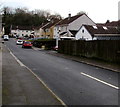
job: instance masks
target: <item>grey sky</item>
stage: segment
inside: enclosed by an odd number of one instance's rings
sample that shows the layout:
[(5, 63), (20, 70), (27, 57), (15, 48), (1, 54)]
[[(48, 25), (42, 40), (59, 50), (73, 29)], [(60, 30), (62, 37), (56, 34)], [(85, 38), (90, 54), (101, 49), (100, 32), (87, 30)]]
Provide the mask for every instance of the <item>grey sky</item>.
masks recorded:
[(59, 13), (63, 18), (67, 17), (68, 13), (72, 13), (70, 14), (75, 15), (80, 11), (85, 11), (91, 19), (97, 23), (102, 23), (106, 22), (106, 20), (114, 21), (118, 20), (118, 3), (120, 0), (1, 0), (1, 1), (3, 4), (3, 6), (20, 7), (26, 7), (30, 10), (39, 9), (48, 10), (52, 13)]

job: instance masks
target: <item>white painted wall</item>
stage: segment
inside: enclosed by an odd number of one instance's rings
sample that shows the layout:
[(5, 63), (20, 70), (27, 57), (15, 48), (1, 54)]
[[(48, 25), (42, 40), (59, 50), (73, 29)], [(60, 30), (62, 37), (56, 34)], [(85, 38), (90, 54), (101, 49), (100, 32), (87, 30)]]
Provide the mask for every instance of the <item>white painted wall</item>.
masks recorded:
[(66, 32), (68, 30), (68, 26), (66, 25), (62, 26), (60, 26), (61, 32)]
[(79, 30), (80, 28), (83, 24), (90, 25), (96, 25), (88, 16), (84, 15), (83, 15), (71, 23), (69, 24), (68, 29), (71, 30)]
[(11, 30), (12, 35), (13, 34), (16, 33), (17, 35), (22, 36), (23, 33), (24, 37), (26, 35), (30, 36), (33, 31), (31, 30)]
[[(59, 33), (65, 32), (69, 32), (69, 30), (79, 30), (80, 28), (83, 24), (90, 25), (96, 25), (88, 16), (84, 15), (82, 15), (82, 16), (75, 20), (71, 23), (68, 25), (56, 26), (54, 29), (54, 38), (58, 36), (59, 36), (58, 33), (59, 32)], [(58, 31), (60, 30), (60, 32)]]
[(53, 30), (53, 37), (55, 40), (56, 36), (58, 36), (57, 31), (57, 27), (55, 26)]
[(34, 31), (35, 33), (34, 32), (35, 36), (35, 37), (39, 37), (40, 35), (40, 30), (35, 29)]
[[(88, 40), (92, 40), (92, 36), (90, 34), (84, 26), (82, 26), (80, 30), (76, 33), (75, 38), (76, 40), (83, 39)], [(84, 33), (83, 31), (84, 29)]]
[(58, 37), (59, 37), (59, 35), (61, 32), (61, 27), (59, 26), (55, 26), (54, 28), (53, 37), (54, 39)]

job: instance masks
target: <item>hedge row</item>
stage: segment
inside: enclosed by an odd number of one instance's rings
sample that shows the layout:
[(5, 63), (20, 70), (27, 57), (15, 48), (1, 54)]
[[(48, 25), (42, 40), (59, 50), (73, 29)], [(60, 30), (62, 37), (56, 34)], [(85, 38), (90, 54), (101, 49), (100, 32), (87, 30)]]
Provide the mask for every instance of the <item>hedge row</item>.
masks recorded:
[(45, 50), (46, 48), (48, 50), (53, 48), (54, 46), (55, 48), (56, 42), (56, 41), (52, 39), (42, 39), (38, 40), (34, 40), (33, 42), (33, 46), (40, 48), (43, 46), (45, 46)]

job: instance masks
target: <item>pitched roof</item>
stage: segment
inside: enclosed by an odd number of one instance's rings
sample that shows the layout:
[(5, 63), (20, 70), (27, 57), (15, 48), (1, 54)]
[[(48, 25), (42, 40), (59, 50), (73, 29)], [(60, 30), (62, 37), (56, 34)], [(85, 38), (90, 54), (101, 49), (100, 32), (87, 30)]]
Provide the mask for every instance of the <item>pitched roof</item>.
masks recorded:
[(120, 19), (119, 21), (115, 21), (103, 23), (98, 23), (95, 25), (104, 26), (112, 26), (116, 27), (120, 26)]
[(33, 30), (33, 27), (31, 26), (12, 26), (12, 30), (18, 30), (16, 29), (23, 30)]
[(105, 26), (96, 26), (88, 25), (84, 25), (84, 26), (92, 36), (94, 35), (98, 35), (105, 34), (103, 35), (112, 34), (120, 34), (118, 31), (119, 30), (115, 27)]
[(68, 17), (62, 20), (57, 24), (55, 25), (59, 25), (68, 24), (72, 22), (83, 15), (86, 15), (84, 14), (80, 14), (82, 15), (71, 16), (73, 17)]
[(44, 24), (39, 25), (41, 26), (34, 26), (35, 31), (36, 30), (40, 30), (39, 29), (44, 26)]
[(43, 27), (41, 28), (45, 29), (49, 28), (53, 26), (61, 20), (54, 20), (56, 21), (52, 21), (47, 24)]
[(63, 35), (67, 33), (68, 32), (64, 32), (60, 33), (60, 35)]
[(69, 30), (73, 35), (74, 37), (78, 31), (79, 30)]
[(107, 26), (120, 26), (120, 20), (118, 21), (114, 21), (104, 24)]

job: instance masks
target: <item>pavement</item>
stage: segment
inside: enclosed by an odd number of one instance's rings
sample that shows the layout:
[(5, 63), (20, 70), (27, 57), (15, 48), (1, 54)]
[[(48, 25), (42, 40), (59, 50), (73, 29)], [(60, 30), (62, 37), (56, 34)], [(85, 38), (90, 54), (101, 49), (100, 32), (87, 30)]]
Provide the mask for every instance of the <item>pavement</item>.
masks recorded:
[[(46, 53), (56, 56), (68, 59), (82, 63), (83, 63), (94, 66), (109, 70), (116, 72), (120, 72), (120, 65), (118, 64), (107, 62), (100, 60), (90, 58), (92, 59), (88, 58), (82, 57), (80, 57), (68, 55), (63, 54), (59, 53), (56, 51), (46, 50), (48, 51), (45, 51)], [(34, 50), (43, 51), (45, 50), (36, 47), (33, 47)]]
[[(39, 78), (31, 73), (30, 69), (21, 64), (21, 66), (15, 59), (12, 55), (12, 54), (7, 48), (4, 44), (3, 46), (2, 51), (2, 60), (3, 58), (2, 65), (2, 84), (2, 105), (35, 105), (51, 105), (51, 106), (55, 105), (56, 107), (62, 105), (63, 105), (61, 101), (45, 86), (45, 84), (41, 82)], [(0, 59), (0, 63), (1, 65), (1, 61)]]
[(2, 104), (2, 41), (0, 37), (0, 107)]
[(81, 57), (79, 57), (67, 55), (62, 54), (54, 52), (50, 51), (52, 52), (48, 52), (49, 54), (54, 55), (56, 56), (65, 58), (70, 59), (74, 61), (76, 61), (82, 63), (83, 63), (94, 66), (105, 69), (110, 70), (116, 72), (120, 72), (120, 65), (113, 63), (106, 62), (101, 60), (93, 59)]

